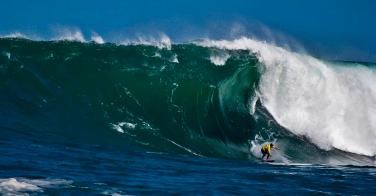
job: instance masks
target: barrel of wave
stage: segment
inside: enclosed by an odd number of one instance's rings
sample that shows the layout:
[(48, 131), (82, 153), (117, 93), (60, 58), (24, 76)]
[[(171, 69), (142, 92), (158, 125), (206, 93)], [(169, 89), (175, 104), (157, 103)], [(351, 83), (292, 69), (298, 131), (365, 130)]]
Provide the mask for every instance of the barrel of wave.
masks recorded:
[(302, 53), (292, 52), (274, 45), (247, 38), (243, 38), (232, 41), (222, 40), (208, 40), (200, 45), (230, 50), (249, 50), (253, 53), (258, 54), (258, 58), (263, 66), (258, 92), (259, 99), (262, 104), (279, 124), (298, 136), (304, 136), (321, 149), (329, 151), (333, 149), (338, 149), (342, 151), (369, 156), (376, 156), (376, 86), (376, 71), (370, 66), (366, 66), (361, 63), (348, 63), (323, 61)]

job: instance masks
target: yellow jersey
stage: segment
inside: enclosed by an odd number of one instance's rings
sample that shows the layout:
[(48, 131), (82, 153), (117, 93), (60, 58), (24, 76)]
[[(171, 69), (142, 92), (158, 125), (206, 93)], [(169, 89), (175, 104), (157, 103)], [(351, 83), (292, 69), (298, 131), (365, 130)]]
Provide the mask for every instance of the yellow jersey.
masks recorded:
[[(267, 154), (271, 155), (271, 147), (270, 144), (265, 144), (267, 145), (264, 145), (261, 149), (262, 152)], [(272, 148), (277, 149), (279, 149), (275, 146), (272, 147)]]

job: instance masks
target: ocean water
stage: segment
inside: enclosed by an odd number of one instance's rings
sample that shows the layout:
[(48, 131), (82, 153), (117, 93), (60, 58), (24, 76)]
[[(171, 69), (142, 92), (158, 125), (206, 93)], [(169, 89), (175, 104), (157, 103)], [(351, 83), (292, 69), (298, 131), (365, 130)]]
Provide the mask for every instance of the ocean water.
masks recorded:
[[(376, 191), (376, 87), (376, 65), (372, 63), (321, 60), (303, 52), (295, 52), (264, 42), (244, 37), (232, 40), (195, 40), (186, 43), (174, 44), (166, 37), (159, 41), (143, 41), (136, 43), (106, 43), (98, 36), (89, 43), (83, 39), (36, 41), (17, 36), (0, 38), (0, 195), (242, 195), (337, 195), (373, 195)], [(272, 150), (273, 163), (261, 163), (260, 146), (272, 142), (282, 150)]]

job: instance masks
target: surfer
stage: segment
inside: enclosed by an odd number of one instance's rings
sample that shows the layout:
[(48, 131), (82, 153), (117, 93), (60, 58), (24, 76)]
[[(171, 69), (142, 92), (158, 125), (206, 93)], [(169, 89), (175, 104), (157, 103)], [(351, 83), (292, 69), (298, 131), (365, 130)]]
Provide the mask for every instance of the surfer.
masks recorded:
[(262, 159), (262, 161), (266, 154), (267, 156), (266, 160), (270, 159), (269, 158), (270, 155), (271, 157), (271, 148), (278, 149), (280, 149), (275, 146), (273, 145), (275, 144), (272, 143), (264, 145), (261, 149), (261, 153), (263, 154)]

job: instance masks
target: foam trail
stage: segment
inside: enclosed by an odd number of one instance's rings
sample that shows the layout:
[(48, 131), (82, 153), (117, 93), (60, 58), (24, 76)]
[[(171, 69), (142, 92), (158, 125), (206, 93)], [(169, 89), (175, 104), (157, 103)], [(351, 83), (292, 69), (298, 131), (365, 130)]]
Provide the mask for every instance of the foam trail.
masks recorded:
[(259, 99), (279, 124), (285, 127), (296, 135), (305, 136), (322, 149), (327, 150), (334, 148), (363, 155), (372, 156), (376, 155), (376, 89), (374, 85), (376, 81), (376, 72), (370, 68), (357, 64), (335, 64), (319, 60), (307, 55), (291, 52), (279, 47), (274, 46), (267, 43), (254, 40), (243, 37), (243, 38), (231, 41), (221, 40), (217, 41), (207, 40), (196, 44), (204, 46), (233, 50), (249, 50), (257, 55), (259, 60), (263, 65), (262, 74), (258, 92)]
[(276, 155), (274, 159), (277, 160), (279, 160), (285, 164), (288, 165), (290, 164), (290, 162), (283, 153), (278, 151), (277, 149), (275, 152)]
[(9, 178), (5, 179), (0, 179), (0, 194), (3, 195), (26, 195), (24, 196), (30, 195), (24, 192), (43, 192), (43, 188), (54, 188), (58, 187), (62, 185), (67, 185), (72, 183), (72, 181), (70, 181), (59, 179), (48, 179), (32, 180), (24, 178)]
[(256, 143), (253, 141), (252, 140), (251, 145), (250, 152), (252, 153), (254, 157), (256, 157), (261, 158), (262, 156), (261, 152), (260, 151), (260, 150), (262, 146), (263, 145), (260, 145)]

